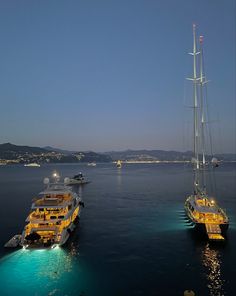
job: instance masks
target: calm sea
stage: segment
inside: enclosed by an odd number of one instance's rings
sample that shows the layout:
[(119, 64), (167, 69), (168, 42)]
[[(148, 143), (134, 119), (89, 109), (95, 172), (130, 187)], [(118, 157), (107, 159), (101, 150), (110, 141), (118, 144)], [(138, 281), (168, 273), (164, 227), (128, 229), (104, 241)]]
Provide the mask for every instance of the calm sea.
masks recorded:
[[(223, 245), (210, 245), (206, 242), (198, 241), (184, 215), (183, 206), (186, 197), (191, 191), (192, 175), (190, 167), (182, 164), (126, 164), (119, 170), (112, 164), (99, 164), (95, 167), (89, 167), (84, 164), (66, 164), (62, 165), (47, 165), (37, 168), (18, 166), (0, 166), (0, 223), (1, 227), (0, 246), (0, 295), (50, 296), (110, 296), (163, 295), (172, 296), (183, 295), (184, 290), (191, 289), (195, 291), (195, 295), (204, 296), (235, 295), (236, 287), (236, 164), (224, 164), (215, 171), (217, 198), (222, 207), (227, 209), (231, 224), (228, 233), (228, 242)], [(81, 171), (93, 182), (81, 188), (77, 188), (86, 205), (81, 214), (80, 224), (65, 247), (52, 250), (5, 250), (3, 246), (14, 234), (21, 233), (25, 219), (30, 209), (32, 198), (43, 189), (43, 178), (49, 176), (55, 168), (63, 177), (72, 176)]]

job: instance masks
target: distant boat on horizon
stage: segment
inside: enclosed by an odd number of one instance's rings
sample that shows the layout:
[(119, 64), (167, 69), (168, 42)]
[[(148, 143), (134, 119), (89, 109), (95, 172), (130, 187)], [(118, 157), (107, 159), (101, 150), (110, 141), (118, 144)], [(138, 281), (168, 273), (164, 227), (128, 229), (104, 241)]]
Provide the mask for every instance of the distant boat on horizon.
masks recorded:
[(86, 165), (89, 166), (96, 166), (96, 162), (90, 162)]
[(117, 168), (121, 168), (122, 167), (122, 163), (121, 160), (118, 160), (116, 163)]
[(27, 163), (29, 164), (24, 164), (25, 167), (40, 167), (40, 164), (36, 163)]

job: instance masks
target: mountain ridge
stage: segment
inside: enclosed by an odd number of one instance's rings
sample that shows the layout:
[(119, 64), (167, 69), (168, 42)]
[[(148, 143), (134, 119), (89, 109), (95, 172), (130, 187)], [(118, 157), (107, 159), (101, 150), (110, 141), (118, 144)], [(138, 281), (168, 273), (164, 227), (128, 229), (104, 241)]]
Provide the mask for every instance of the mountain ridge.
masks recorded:
[[(43, 154), (50, 158), (51, 156), (51, 161), (56, 162), (63, 162), (67, 161), (70, 162), (101, 161), (107, 162), (120, 160), (125, 161), (187, 161), (191, 160), (193, 153), (189, 151), (182, 152), (173, 150), (167, 150), (153, 149), (149, 150), (145, 149), (135, 150), (129, 149), (121, 151), (111, 151), (102, 153), (98, 153), (91, 151), (81, 152), (83, 151), (72, 151), (64, 149), (55, 148), (50, 146), (43, 147), (37, 147), (17, 145), (9, 143), (0, 144), (0, 159), (14, 159), (18, 157), (23, 155), (23, 157), (26, 155), (33, 154), (37, 158), (38, 155)], [(225, 153), (220, 154), (215, 155), (219, 160), (232, 161), (236, 161), (236, 154), (232, 153)]]
[(46, 148), (26, 146), (16, 145), (9, 143), (4, 143), (0, 145), (0, 158), (1, 162), (14, 163), (27, 163), (31, 162), (50, 163), (63, 163), (70, 162), (68, 163), (77, 162), (94, 162), (92, 161), (101, 162), (110, 162), (113, 160), (107, 155), (94, 152), (74, 152), (55, 148), (48, 146)]

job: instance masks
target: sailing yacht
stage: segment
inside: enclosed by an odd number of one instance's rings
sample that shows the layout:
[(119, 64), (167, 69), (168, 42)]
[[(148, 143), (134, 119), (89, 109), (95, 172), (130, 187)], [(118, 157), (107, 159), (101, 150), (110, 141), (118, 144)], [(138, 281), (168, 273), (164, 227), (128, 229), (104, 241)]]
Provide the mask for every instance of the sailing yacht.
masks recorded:
[[(204, 97), (204, 88), (207, 82), (204, 74), (203, 57), (203, 37), (200, 35), (199, 42), (199, 52), (197, 49), (196, 30), (196, 26), (193, 24), (193, 52), (189, 54), (193, 55), (193, 78), (187, 78), (193, 82), (193, 133), (194, 131), (193, 151), (194, 155), (192, 160), (194, 173), (193, 194), (187, 197), (185, 204), (185, 210), (188, 217), (198, 232), (206, 234), (209, 240), (218, 240), (222, 241), (225, 240), (225, 236), (229, 225), (229, 220), (225, 211), (217, 204), (216, 200), (208, 195), (206, 183), (206, 169), (207, 165), (206, 156), (206, 130), (205, 132), (206, 118), (207, 114), (205, 109), (206, 101), (206, 97)], [(197, 64), (199, 67), (197, 70)]]

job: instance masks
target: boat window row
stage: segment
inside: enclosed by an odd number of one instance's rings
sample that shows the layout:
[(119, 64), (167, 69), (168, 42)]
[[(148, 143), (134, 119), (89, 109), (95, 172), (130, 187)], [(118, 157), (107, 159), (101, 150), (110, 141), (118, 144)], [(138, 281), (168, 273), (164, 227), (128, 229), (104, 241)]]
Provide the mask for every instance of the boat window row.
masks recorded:
[(59, 215), (61, 216), (56, 217), (58, 216), (50, 216), (50, 219), (53, 219), (51, 220), (56, 219), (64, 219), (64, 215)]

